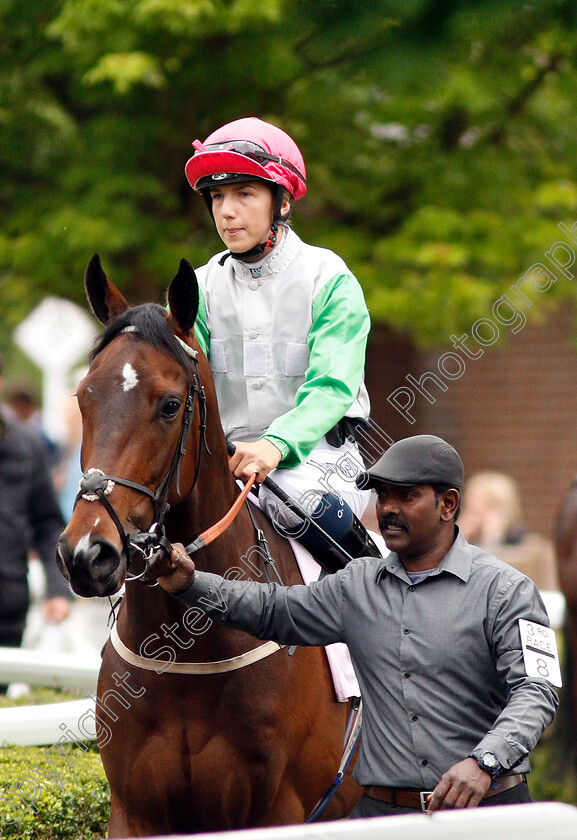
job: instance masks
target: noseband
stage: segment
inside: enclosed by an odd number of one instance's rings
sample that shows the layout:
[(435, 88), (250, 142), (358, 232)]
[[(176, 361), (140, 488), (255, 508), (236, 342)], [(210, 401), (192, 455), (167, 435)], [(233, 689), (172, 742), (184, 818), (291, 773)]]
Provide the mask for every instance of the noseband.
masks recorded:
[[(129, 576), (125, 580), (145, 579), (150, 559), (157, 549), (161, 548), (170, 553), (172, 547), (164, 534), (164, 518), (170, 507), (167, 500), (170, 487), (176, 474), (176, 490), (180, 495), (180, 473), (181, 461), (185, 453), (194, 414), (196, 400), (198, 396), (200, 415), (200, 437), (197, 462), (193, 488), (196, 484), (200, 469), (203, 449), (208, 449), (206, 441), (206, 396), (198, 371), (198, 353), (178, 337), (174, 336), (185, 351), (194, 361), (195, 369), (187, 394), (178, 441), (171, 463), (166, 474), (155, 491), (141, 484), (125, 478), (105, 474), (102, 470), (93, 467), (84, 473), (80, 481), (74, 508), (81, 498), (87, 501), (99, 501), (106, 509), (117, 529), (122, 543), (122, 553), (126, 557), (127, 570), (135, 553), (139, 554), (144, 558), (145, 568), (141, 574)], [(149, 531), (139, 533), (132, 538), (126, 533), (116, 512), (107, 497), (112, 491), (116, 484), (135, 490), (149, 497), (154, 507), (154, 522)], [(128, 326), (121, 332), (137, 332), (136, 328)]]

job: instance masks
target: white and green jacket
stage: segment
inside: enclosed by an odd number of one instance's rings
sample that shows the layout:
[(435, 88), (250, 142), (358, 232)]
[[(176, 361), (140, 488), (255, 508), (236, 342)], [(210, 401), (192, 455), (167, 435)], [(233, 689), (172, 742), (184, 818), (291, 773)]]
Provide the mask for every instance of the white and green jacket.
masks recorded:
[(219, 264), (224, 252), (216, 255), (197, 271), (201, 292), (196, 334), (213, 370), (223, 430), (230, 439), (248, 440), (266, 436), (282, 453), (281, 467), (293, 467), (303, 462), (326, 433), (345, 416), (367, 419), (371, 407), (364, 383), (364, 364), (370, 320), (361, 287), (342, 259), (331, 251), (306, 244), (287, 226), (283, 226), (283, 238), (275, 250), (257, 263), (249, 264), (230, 257)]

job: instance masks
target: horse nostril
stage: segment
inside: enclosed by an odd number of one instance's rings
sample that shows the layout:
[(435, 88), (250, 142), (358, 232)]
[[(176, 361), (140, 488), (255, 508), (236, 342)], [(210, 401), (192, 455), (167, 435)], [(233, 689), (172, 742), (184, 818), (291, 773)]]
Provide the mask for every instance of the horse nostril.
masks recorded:
[[(81, 550), (81, 561), (86, 568), (89, 569), (93, 578), (100, 580), (114, 573), (118, 567), (121, 561), (121, 556), (117, 549), (109, 541), (102, 539), (95, 539)], [(75, 559), (80, 559), (77, 555), (75, 551)]]
[(61, 537), (57, 547), (57, 562), (75, 592), (84, 597), (108, 595), (116, 591), (125, 572), (125, 566), (122, 556), (113, 544), (104, 539), (91, 538), (85, 535), (74, 546), (70, 545), (66, 539)]

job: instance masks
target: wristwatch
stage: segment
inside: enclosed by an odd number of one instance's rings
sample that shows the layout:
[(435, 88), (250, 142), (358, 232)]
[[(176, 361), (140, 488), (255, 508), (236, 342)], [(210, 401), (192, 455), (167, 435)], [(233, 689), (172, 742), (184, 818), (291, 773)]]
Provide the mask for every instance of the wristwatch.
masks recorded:
[(486, 772), (494, 779), (502, 773), (502, 768), (496, 756), (491, 752), (486, 751), (486, 752), (473, 752), (470, 757), (474, 758), (477, 762), (480, 768)]

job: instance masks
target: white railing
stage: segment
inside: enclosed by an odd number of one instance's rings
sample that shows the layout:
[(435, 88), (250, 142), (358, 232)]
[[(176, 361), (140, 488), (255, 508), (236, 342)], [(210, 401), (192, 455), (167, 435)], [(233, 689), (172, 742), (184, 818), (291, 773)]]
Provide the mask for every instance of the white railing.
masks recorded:
[[(430, 816), (418, 813), (414, 815), (341, 821), (263, 829), (251, 829), (240, 832), (229, 831), (216, 834), (198, 834), (194, 840), (294, 840), (506, 840), (574, 840), (577, 836), (577, 807), (562, 803), (531, 803), (531, 804), (481, 808), (439, 813)], [(170, 840), (185, 840), (185, 836), (171, 836)], [(159, 837), (150, 840), (166, 840)]]
[(92, 655), (84, 656), (18, 648), (8, 648), (0, 647), (0, 684), (18, 683), (85, 692), (96, 690), (98, 674), (101, 662), (100, 657)]
[[(0, 709), (0, 744), (23, 745), (47, 745), (67, 741), (95, 739), (94, 718), (94, 700), (87, 697), (76, 701)], [(91, 655), (85, 656), (31, 650), (0, 647), (0, 684), (19, 683), (79, 691), (84, 693), (95, 692), (100, 664), (100, 657)]]

